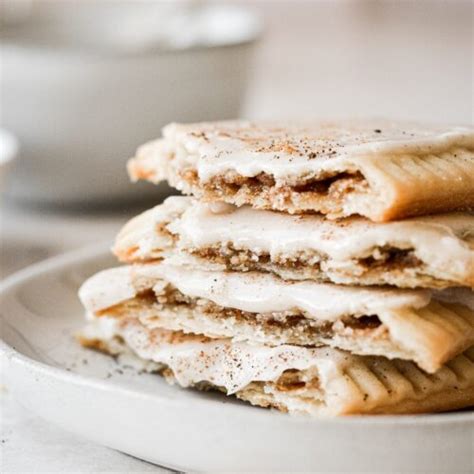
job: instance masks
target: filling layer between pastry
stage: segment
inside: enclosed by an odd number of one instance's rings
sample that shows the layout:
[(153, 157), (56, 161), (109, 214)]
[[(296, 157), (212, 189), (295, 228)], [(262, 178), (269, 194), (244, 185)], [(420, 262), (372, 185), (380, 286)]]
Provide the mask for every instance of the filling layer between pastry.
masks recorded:
[[(95, 276), (82, 287), (81, 295), (86, 308), (96, 316), (123, 317), (136, 317), (147, 326), (201, 334), (214, 338), (227, 337), (237, 341), (245, 340), (272, 345), (288, 343), (307, 346), (329, 345), (359, 354), (374, 355), (413, 360), (426, 371), (434, 372), (445, 362), (474, 343), (474, 313), (471, 307), (473, 294), (467, 290), (451, 296), (445, 293), (436, 296), (424, 291), (357, 288), (307, 282), (288, 283), (270, 275), (198, 271), (162, 264), (111, 269)], [(447, 301), (439, 300), (443, 295)]]
[(452, 286), (474, 286), (474, 215), (464, 213), (421, 218), (394, 223), (376, 224), (355, 217), (331, 223), (320, 216), (291, 216), (269, 211), (263, 211), (220, 204), (207, 205), (182, 197), (172, 197), (160, 205), (130, 221), (119, 233), (113, 251), (124, 262), (149, 262), (166, 258), (170, 263), (177, 262), (212, 270), (259, 271), (272, 272), (286, 279), (328, 281), (341, 284), (374, 285), (390, 284), (401, 287), (421, 287), (442, 288)]

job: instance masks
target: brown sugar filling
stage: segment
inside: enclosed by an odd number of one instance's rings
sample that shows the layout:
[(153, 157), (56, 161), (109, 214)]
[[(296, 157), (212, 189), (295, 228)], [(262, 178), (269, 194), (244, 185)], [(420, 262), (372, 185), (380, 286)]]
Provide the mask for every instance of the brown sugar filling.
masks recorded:
[[(273, 257), (267, 252), (255, 252), (248, 249), (236, 248), (231, 242), (224, 245), (218, 245), (201, 248), (185, 249), (189, 254), (215, 264), (224, 265), (226, 270), (243, 272), (252, 271), (272, 271), (268, 268), (271, 264), (279, 266), (281, 270), (294, 271), (306, 270), (320, 279), (326, 281), (332, 281), (325, 276), (325, 270), (321, 269), (321, 264), (328, 260), (327, 256), (313, 251), (306, 251), (291, 255), (278, 255)], [(400, 271), (416, 268), (423, 269), (424, 265), (422, 261), (416, 257), (413, 249), (399, 249), (391, 247), (376, 247), (377, 257), (373, 256), (358, 259), (354, 261), (358, 268), (357, 277), (373, 274), (377, 275), (381, 273)], [(150, 256), (138, 258), (135, 254), (139, 247), (133, 247), (119, 255), (121, 261), (132, 262), (144, 261), (148, 263), (161, 260), (161, 255)], [(177, 244), (179, 237), (169, 232), (164, 224), (158, 232), (168, 235)]]
[[(302, 183), (292, 186), (287, 186), (293, 191), (300, 194), (308, 193), (324, 195), (334, 194), (336, 190), (341, 188), (349, 190), (351, 187), (355, 188), (367, 182), (361, 173), (356, 173), (352, 174), (346, 173), (342, 173), (335, 176), (320, 180), (309, 179), (300, 181)], [(277, 184), (273, 176), (265, 173), (261, 173), (253, 177), (248, 177), (232, 174), (214, 177), (213, 182), (205, 185), (214, 188), (228, 190), (231, 194), (238, 192), (240, 188), (244, 187), (253, 192), (261, 191), (263, 187), (267, 189), (274, 188), (282, 188), (282, 186)]]
[(275, 382), (275, 386), (279, 391), (284, 392), (289, 392), (304, 389), (302, 388), (315, 390), (319, 388), (319, 382), (317, 378), (313, 378), (310, 380), (304, 380), (304, 372), (296, 369), (289, 369), (284, 371), (277, 381)]
[[(266, 385), (273, 386), (276, 390), (280, 392), (302, 396), (306, 393), (314, 403), (317, 392), (321, 389), (320, 382), (316, 373), (311, 373), (307, 370), (288, 369), (283, 372), (275, 382), (263, 382), (255, 381), (245, 387), (244, 392), (247, 391), (264, 393), (264, 388)], [(284, 407), (277, 406), (285, 411)], [(236, 396), (239, 397), (239, 391)]]
[(152, 290), (147, 290), (136, 297), (125, 302), (97, 313), (98, 316), (120, 317), (129, 317), (131, 313), (139, 311), (144, 306), (158, 305), (156, 316), (159, 320), (159, 307), (166, 308), (178, 312), (180, 306), (195, 312), (196, 316), (204, 314), (208, 318), (216, 321), (231, 320), (237, 324), (261, 330), (265, 334), (276, 336), (284, 336), (287, 343), (301, 345), (312, 345), (312, 341), (317, 337), (331, 337), (335, 334), (350, 336), (366, 336), (370, 333), (379, 338), (386, 338), (388, 334), (377, 316), (371, 315), (359, 317), (347, 316), (335, 322), (329, 321), (314, 320), (307, 317), (299, 310), (268, 313), (252, 313), (233, 308), (222, 307), (207, 299), (186, 296), (170, 285), (165, 290), (163, 294), (155, 295)]
[(372, 269), (377, 268), (385, 271), (392, 269), (414, 268), (423, 264), (421, 260), (417, 258), (412, 249), (380, 248), (381, 258), (368, 257), (363, 259), (359, 259), (358, 263), (364, 266), (368, 269)]
[[(278, 184), (273, 176), (263, 172), (253, 177), (246, 177), (233, 173), (217, 176), (205, 183), (199, 183), (197, 172), (193, 167), (179, 172), (180, 177), (192, 187), (201, 188), (209, 195), (215, 198), (242, 196), (247, 196), (248, 200), (258, 196), (262, 198), (274, 199), (278, 193), (287, 204), (292, 202), (297, 195), (299, 202), (319, 200), (322, 212), (331, 212), (341, 208), (348, 194), (368, 194), (370, 187), (365, 178), (360, 172), (350, 173), (342, 173), (322, 179), (317, 179), (313, 177), (303, 178), (295, 185), (284, 185)], [(266, 208), (284, 209), (280, 205), (275, 207), (269, 204)]]
[[(290, 270), (297, 270), (310, 266), (312, 271), (321, 272), (321, 262), (328, 260), (326, 256), (313, 252), (308, 252), (286, 257), (282, 255), (272, 258), (268, 252), (261, 252), (257, 254), (247, 249), (237, 249), (230, 243), (224, 246), (216, 246), (190, 250), (190, 254), (214, 263), (225, 265), (227, 270), (250, 271), (261, 270), (263, 266), (270, 264), (275, 264), (283, 269)], [(378, 254), (377, 258), (372, 256), (356, 260), (357, 264), (364, 269), (364, 272), (369, 272), (373, 270), (382, 271), (398, 270), (414, 268), (423, 264), (415, 255), (412, 248), (404, 250), (387, 247), (389, 248), (378, 248)]]

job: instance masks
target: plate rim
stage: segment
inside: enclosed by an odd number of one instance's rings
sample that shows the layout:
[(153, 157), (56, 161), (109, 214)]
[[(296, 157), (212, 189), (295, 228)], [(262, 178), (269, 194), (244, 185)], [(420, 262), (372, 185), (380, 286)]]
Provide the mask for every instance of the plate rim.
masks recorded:
[[(4, 319), (0, 313), (0, 360), (5, 359), (9, 361), (14, 371), (16, 364), (45, 376), (62, 379), (80, 386), (111, 392), (120, 392), (126, 396), (132, 396), (138, 399), (157, 400), (161, 403), (175, 406), (188, 402), (177, 398), (161, 397), (159, 393), (150, 393), (112, 383), (108, 381), (73, 372), (41, 362), (25, 355), (10, 345), (4, 340), (1, 329)], [(338, 417), (312, 417), (301, 415), (290, 415), (281, 413), (274, 410), (266, 410), (268, 415), (285, 417), (288, 423), (294, 422), (306, 424), (323, 423), (335, 425), (339, 424), (379, 425), (383, 424), (395, 426), (462, 423), (469, 422), (474, 423), (474, 411), (404, 415), (357, 415)], [(12, 274), (0, 282), (0, 302), (6, 297), (9, 292), (44, 273), (54, 272), (66, 267), (96, 258), (105, 257), (110, 251), (110, 243), (101, 242), (74, 250), (56, 255), (26, 267)], [(194, 404), (216, 407), (216, 400), (203, 398), (194, 398)], [(258, 411), (258, 407), (247, 407)]]

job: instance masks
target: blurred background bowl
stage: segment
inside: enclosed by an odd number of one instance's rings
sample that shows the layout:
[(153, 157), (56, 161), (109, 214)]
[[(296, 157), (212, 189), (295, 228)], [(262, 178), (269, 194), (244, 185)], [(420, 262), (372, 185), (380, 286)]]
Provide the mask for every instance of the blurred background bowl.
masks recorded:
[(17, 135), (21, 143), (21, 152), (8, 186), (8, 194), (22, 201), (60, 205), (120, 203), (163, 195), (168, 189), (144, 184), (131, 185), (125, 171), (125, 162), (140, 144), (160, 135), (161, 127), (171, 121), (187, 122), (238, 117), (247, 81), (247, 74), (255, 41), (261, 32), (258, 18), (249, 9), (196, 2), (27, 2), (23, 0), (6, 0), (0, 30), (2, 64), (1, 84), (2, 100), (2, 124)]
[(5, 176), (18, 152), (18, 143), (16, 138), (9, 132), (5, 130), (0, 128), (0, 186), (3, 191), (6, 179)]

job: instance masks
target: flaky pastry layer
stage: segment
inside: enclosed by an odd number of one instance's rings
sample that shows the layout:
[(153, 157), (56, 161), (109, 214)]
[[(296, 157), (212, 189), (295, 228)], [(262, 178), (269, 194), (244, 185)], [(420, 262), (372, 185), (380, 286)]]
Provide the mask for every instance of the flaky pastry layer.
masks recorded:
[(116, 355), (130, 350), (140, 358), (148, 368), (162, 373), (168, 380), (184, 387), (213, 388), (236, 396), (257, 406), (274, 407), (282, 411), (302, 413), (318, 416), (334, 416), (356, 414), (400, 414), (444, 411), (468, 407), (474, 405), (474, 347), (453, 359), (434, 374), (428, 375), (412, 363), (398, 360), (390, 361), (382, 357), (364, 357), (352, 355), (339, 350), (324, 348), (317, 349), (288, 346), (273, 348), (231, 342), (227, 340), (212, 340), (197, 336), (159, 329), (149, 330), (135, 320), (118, 322), (114, 319), (107, 321), (105, 331), (100, 325), (105, 318), (90, 323), (78, 337), (83, 345)]
[(357, 289), (303, 282), (290, 285), (275, 277), (254, 274), (252, 280), (241, 274), (222, 274), (199, 272), (162, 265), (138, 267), (121, 267), (100, 273), (84, 284), (80, 294), (86, 309), (94, 315), (129, 319), (135, 317), (147, 326), (201, 334), (214, 338), (223, 337), (273, 345), (286, 344), (319, 346), (328, 345), (358, 354), (375, 355), (412, 360), (428, 372), (434, 372), (444, 363), (474, 344), (474, 311), (467, 305), (472, 304), (472, 294), (467, 290), (453, 296), (443, 293), (435, 297), (429, 293), (406, 290)]
[(132, 180), (145, 179), (156, 183), (165, 180), (178, 189), (206, 201), (223, 201), (240, 206), (247, 204), (259, 209), (270, 209), (292, 213), (321, 212), (331, 219), (357, 214), (381, 222), (419, 215), (463, 209), (474, 208), (474, 129), (470, 127), (435, 127), (411, 123), (380, 121), (297, 123), (256, 123), (235, 121), (184, 125), (172, 124), (163, 129), (163, 139), (151, 142), (139, 148), (135, 157), (129, 161), (128, 169)]
[(362, 218), (349, 218), (339, 221), (329, 221), (320, 216), (297, 216), (225, 205), (206, 205), (185, 197), (170, 197), (162, 204), (138, 216), (127, 223), (117, 236), (113, 251), (120, 260), (129, 263), (142, 263), (164, 259), (210, 270), (259, 271), (272, 272), (286, 279), (328, 281), (340, 284), (375, 285), (389, 284), (400, 287), (417, 287), (440, 288), (455, 286), (474, 287), (474, 215), (466, 213), (448, 214), (410, 219), (405, 221), (381, 224), (372, 223)]

